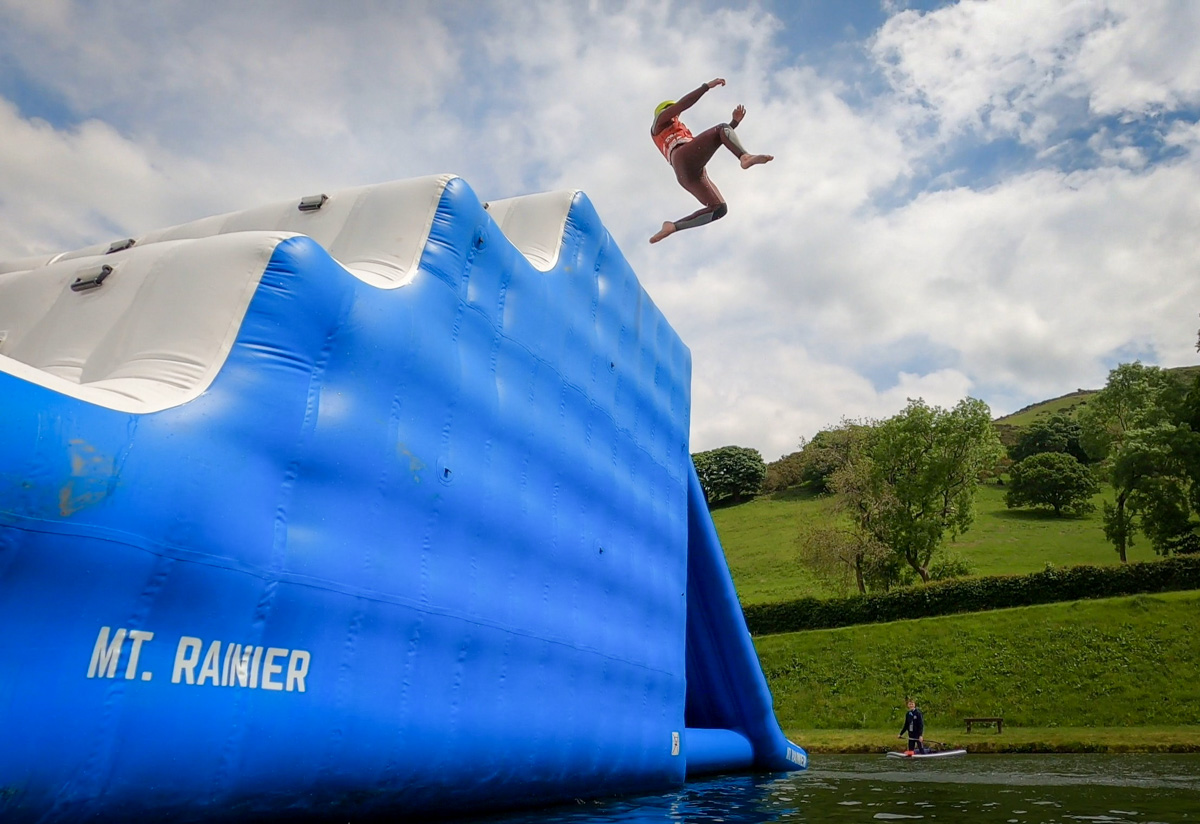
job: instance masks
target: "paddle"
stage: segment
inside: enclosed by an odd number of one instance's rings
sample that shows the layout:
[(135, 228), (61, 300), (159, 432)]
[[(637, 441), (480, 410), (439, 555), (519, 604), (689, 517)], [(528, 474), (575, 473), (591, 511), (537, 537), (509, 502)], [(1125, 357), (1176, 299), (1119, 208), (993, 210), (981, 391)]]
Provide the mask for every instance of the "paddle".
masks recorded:
[[(921, 743), (927, 746), (932, 745), (940, 749), (950, 750), (958, 748), (954, 745), (950, 745), (944, 742), (933, 741), (926, 738)], [(905, 738), (904, 732), (896, 736), (901, 739)]]

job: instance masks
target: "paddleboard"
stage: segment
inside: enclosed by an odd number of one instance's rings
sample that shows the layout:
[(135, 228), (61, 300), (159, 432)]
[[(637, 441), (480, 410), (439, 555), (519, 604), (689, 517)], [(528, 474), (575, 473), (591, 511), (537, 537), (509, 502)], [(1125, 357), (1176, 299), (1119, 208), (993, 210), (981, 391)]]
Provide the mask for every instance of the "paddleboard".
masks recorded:
[(968, 752), (964, 749), (955, 749), (943, 751), (923, 753), (901, 752), (890, 751), (886, 753), (888, 758), (902, 758), (919, 759), (958, 756), (964, 755)]

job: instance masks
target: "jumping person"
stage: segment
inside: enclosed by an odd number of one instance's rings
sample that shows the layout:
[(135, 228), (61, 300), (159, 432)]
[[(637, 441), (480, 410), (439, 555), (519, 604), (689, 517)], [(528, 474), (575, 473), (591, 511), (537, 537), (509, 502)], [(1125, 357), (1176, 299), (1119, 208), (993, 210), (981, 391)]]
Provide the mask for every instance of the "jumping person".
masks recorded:
[(743, 169), (774, 160), (772, 155), (748, 153), (741, 144), (734, 131), (746, 114), (745, 106), (738, 104), (729, 122), (720, 124), (694, 136), (678, 117), (693, 105), (711, 88), (725, 85), (724, 78), (716, 78), (690, 92), (678, 101), (665, 101), (656, 108), (651, 131), (652, 140), (674, 170), (679, 184), (702, 204), (703, 208), (680, 220), (664, 222), (661, 229), (650, 238), (650, 243), (656, 243), (677, 231), (703, 225), (719, 219), (728, 212), (727, 205), (704, 168), (722, 144), (737, 156)]
[(897, 737), (902, 738), (908, 733), (908, 752), (925, 753), (926, 749), (923, 742), (924, 721), (923, 716), (914, 699), (909, 698), (907, 702), (908, 711), (902, 729)]

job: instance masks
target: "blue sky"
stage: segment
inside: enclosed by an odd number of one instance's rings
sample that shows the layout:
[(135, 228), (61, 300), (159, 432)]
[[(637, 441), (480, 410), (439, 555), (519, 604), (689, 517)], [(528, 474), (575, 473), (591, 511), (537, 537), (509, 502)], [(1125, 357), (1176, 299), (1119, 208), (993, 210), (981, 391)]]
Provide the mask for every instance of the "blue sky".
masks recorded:
[[(152, 8), (134, 1), (0, 0), (0, 260), (65, 250), (314, 191), (443, 172), (462, 175), (484, 200), (566, 187), (585, 190), (653, 298), (693, 352), (692, 450), (735, 444), (759, 448), (770, 461), (839, 419), (890, 416), (914, 396), (946, 407), (971, 394), (1002, 415), (1039, 399), (1102, 385), (1109, 367), (1134, 357), (1167, 366), (1195, 363), (1200, 287), (1200, 3), (1184, 0), (971, 0), (961, 2), (560, 0), (411, 2), (295, 0), (159, 0)], [(661, 224), (695, 209), (648, 139), (652, 107), (718, 76), (728, 79), (684, 117), (697, 129), (725, 119), (739, 102), (750, 112), (739, 132), (750, 150), (774, 153), (773, 163), (743, 172), (731, 156), (715, 157), (709, 171), (731, 205), (726, 219), (650, 246), (646, 240)]]

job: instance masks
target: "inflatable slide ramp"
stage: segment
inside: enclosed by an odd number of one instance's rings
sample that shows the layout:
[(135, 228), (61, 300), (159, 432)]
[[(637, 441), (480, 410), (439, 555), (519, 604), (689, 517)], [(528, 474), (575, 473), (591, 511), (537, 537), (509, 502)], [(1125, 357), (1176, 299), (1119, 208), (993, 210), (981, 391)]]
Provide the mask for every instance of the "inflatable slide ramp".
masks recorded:
[(556, 192), (482, 204), (464, 180), (445, 175), (315, 195), (59, 254), (0, 263), (0, 625), (0, 820), (7, 822), (338, 818), (495, 809), (672, 788), (698, 772), (803, 769), (807, 755), (781, 734), (688, 453), (690, 354), (646, 294), (583, 193)]

